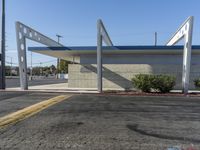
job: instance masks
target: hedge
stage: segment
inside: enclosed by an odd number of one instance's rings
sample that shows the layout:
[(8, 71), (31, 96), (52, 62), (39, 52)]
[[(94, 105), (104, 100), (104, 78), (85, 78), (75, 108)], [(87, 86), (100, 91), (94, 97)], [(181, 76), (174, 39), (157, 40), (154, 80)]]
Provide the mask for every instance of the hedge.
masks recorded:
[(172, 90), (175, 85), (175, 80), (177, 79), (173, 76), (169, 75), (157, 75), (143, 74), (139, 74), (132, 78), (132, 82), (135, 88), (139, 89), (144, 92), (151, 92), (153, 90), (157, 92), (166, 93), (170, 92), (170, 90)]
[(196, 88), (196, 89), (200, 89), (200, 78), (194, 80), (194, 84)]

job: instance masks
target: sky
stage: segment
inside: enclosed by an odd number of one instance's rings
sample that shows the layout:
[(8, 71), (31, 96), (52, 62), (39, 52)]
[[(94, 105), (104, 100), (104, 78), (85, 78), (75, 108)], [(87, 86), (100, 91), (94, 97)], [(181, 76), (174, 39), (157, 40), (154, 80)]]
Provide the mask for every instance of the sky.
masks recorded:
[[(102, 19), (107, 30), (115, 46), (116, 45), (154, 45), (154, 33), (158, 32), (158, 45), (165, 45), (166, 43), (172, 35), (185, 20), (190, 16), (194, 16), (193, 45), (200, 45), (200, 0), (6, 0), (6, 61), (9, 62), (13, 61), (14, 65), (18, 64), (15, 27), (15, 22), (19, 21), (56, 40), (56, 34), (62, 35), (61, 43), (66, 46), (96, 46), (97, 29), (96, 25), (97, 19)], [(40, 62), (44, 66), (54, 64), (56, 64), (56, 58), (55, 58), (33, 53), (32, 56), (33, 66), (39, 66)], [(27, 41), (27, 47), (34, 46), (43, 46), (35, 42)], [(30, 60), (31, 53), (27, 51), (27, 61), (29, 67), (31, 58)]]

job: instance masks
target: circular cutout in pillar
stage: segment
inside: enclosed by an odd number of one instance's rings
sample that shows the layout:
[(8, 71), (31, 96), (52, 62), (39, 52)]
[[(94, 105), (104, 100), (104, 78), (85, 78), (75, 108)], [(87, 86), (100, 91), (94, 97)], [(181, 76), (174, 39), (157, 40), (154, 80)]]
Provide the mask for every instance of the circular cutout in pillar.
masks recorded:
[(26, 35), (27, 31), (27, 30), (24, 26), (24, 30), (23, 30)]
[(30, 30), (29, 34), (29, 37), (32, 38), (32, 32)]
[(23, 33), (19, 32), (19, 39), (22, 39), (22, 34)]
[(24, 50), (24, 44), (21, 44), (21, 50)]
[(21, 58), (21, 62), (25, 61), (24, 60), (22, 55)]

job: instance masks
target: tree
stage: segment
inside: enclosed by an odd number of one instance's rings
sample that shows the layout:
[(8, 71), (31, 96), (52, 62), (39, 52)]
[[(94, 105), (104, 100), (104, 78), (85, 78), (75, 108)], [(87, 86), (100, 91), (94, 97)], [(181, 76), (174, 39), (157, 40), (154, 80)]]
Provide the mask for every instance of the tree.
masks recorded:
[(50, 69), (51, 74), (56, 74), (56, 68), (53, 64), (52, 66), (51, 64)]
[(71, 62), (66, 60), (60, 60), (58, 69), (58, 73), (68, 73), (68, 64), (72, 63)]
[(9, 66), (5, 66), (5, 75), (8, 76), (11, 74), (11, 67)]
[(39, 67), (33, 67), (32, 70), (32, 75), (34, 75), (39, 76), (40, 74), (40, 72), (41, 68)]

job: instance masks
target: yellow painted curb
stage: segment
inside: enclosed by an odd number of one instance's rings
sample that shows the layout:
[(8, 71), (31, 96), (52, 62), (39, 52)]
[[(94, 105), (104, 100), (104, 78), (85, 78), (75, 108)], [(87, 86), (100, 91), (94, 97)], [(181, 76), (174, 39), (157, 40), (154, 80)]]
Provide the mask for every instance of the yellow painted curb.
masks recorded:
[(12, 113), (0, 118), (0, 128), (2, 128), (8, 125), (13, 124), (20, 121), (25, 119), (45, 109), (55, 104), (67, 99), (73, 95), (59, 95), (61, 96), (57, 96), (53, 98), (40, 102), (25, 108), (13, 113)]

